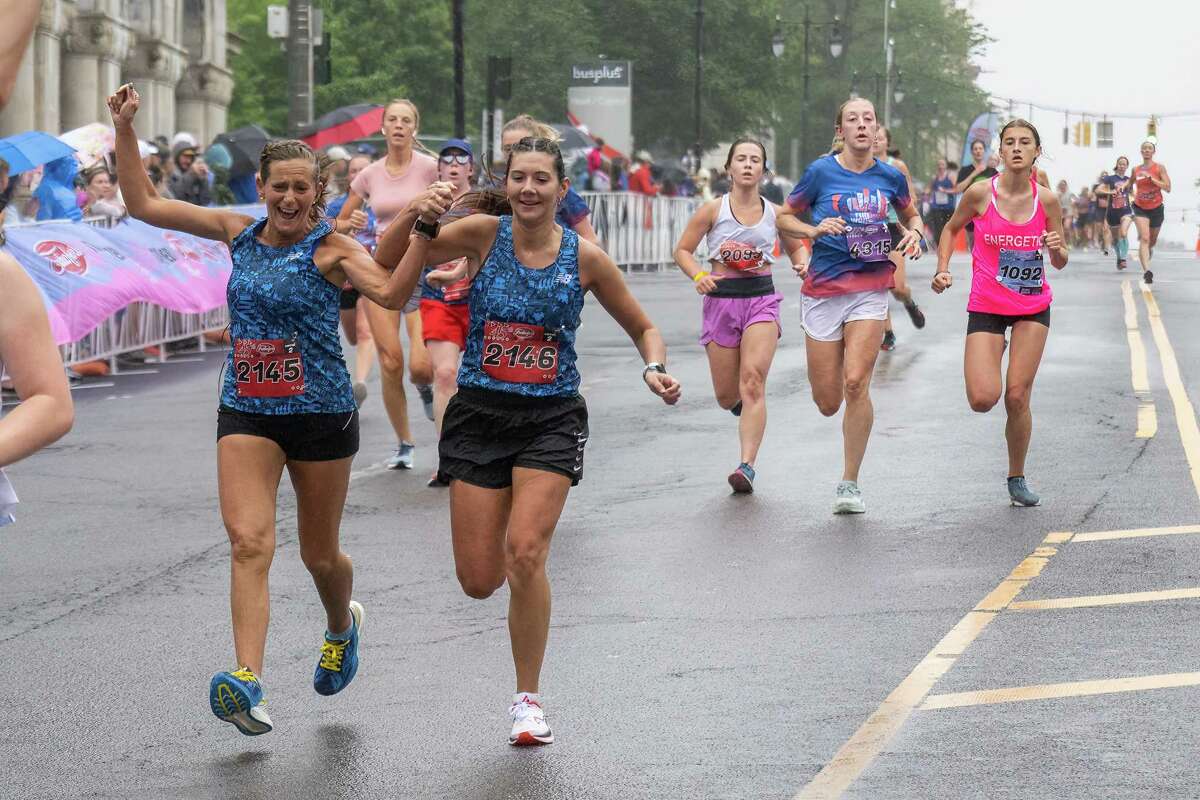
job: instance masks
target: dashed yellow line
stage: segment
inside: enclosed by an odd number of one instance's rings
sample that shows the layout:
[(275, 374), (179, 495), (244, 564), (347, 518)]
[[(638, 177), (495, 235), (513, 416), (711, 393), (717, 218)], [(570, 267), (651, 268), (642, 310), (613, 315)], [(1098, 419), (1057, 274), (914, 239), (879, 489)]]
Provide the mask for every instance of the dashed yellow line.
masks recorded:
[(1003, 703), (1088, 696), (1200, 685), (1200, 672), (1166, 674), (1017, 687), (969, 692), (930, 695), (920, 707), (922, 711)]
[(1161, 319), (1161, 314), (1155, 298), (1148, 286), (1142, 286), (1142, 296), (1147, 308), (1148, 318), (1159, 355), (1165, 383), (1173, 403), (1177, 425), (1196, 491), (1200, 496), (1200, 427), (1197, 423), (1196, 413), (1184, 386), (1176, 357)]
[(1100, 595), (1071, 597), (1024, 601), (1011, 603), (1008, 609), (1016, 611), (1050, 610), (1084, 608), (1174, 600), (1200, 598), (1200, 587)]
[(1200, 525), (1183, 525), (1166, 527), (1117, 530), (1076, 534), (1071, 541), (1075, 543), (1084, 543), (1124, 539), (1200, 533)]
[(795, 800), (837, 799), (875, 759), (937, 682), (953, 665), (966, 649), (1015, 596), (1040, 573), (1057, 550), (1053, 545), (1070, 541), (1070, 533), (1052, 533), (1044, 539), (1042, 545), (1023, 561), (971, 611), (966, 614), (887, 697), (879, 707), (837, 752), (829, 763), (795, 796)]
[(1136, 438), (1152, 438), (1157, 431), (1157, 415), (1150, 389), (1147, 365), (1147, 356), (1138, 321), (1137, 307), (1133, 296), (1130, 279), (1126, 278), (1122, 283), (1122, 292), (1125, 310), (1125, 321), (1130, 352), (1132, 386), (1135, 396), (1138, 400)]

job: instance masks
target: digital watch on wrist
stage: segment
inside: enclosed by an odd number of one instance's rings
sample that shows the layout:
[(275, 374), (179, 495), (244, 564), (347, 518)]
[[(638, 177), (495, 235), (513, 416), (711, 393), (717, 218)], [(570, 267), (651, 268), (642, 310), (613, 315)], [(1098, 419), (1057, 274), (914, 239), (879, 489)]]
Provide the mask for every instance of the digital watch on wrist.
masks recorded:
[(439, 222), (428, 223), (418, 217), (413, 226), (413, 232), (420, 236), (429, 240), (435, 239), (438, 233), (440, 226)]

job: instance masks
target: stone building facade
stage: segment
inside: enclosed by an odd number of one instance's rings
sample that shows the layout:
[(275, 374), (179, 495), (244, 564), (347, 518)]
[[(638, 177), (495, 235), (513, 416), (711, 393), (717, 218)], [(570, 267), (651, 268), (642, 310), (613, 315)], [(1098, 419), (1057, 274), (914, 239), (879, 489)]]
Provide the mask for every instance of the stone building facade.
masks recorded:
[(140, 137), (170, 136), (182, 130), (194, 134), (202, 145), (224, 130), (234, 82), (228, 64), (234, 39), (226, 30), (226, 0), (43, 0), (41, 18), (24, 58), (10, 104), (0, 111), (0, 137), (33, 129), (57, 134), (95, 121), (111, 123), (104, 101), (122, 82), (133, 82), (143, 98), (137, 125)]

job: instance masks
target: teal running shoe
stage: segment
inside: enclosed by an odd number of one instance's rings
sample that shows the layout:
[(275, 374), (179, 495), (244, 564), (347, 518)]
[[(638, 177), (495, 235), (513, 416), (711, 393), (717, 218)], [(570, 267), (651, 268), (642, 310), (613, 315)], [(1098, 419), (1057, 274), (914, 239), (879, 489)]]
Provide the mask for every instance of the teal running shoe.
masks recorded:
[(351, 682), (357, 671), (359, 663), (358, 650), (360, 631), (365, 618), (365, 611), (359, 602), (352, 600), (350, 604), (352, 623), (350, 635), (346, 640), (331, 639), (327, 632), (321, 651), (321, 656), (314, 674), (314, 688), (319, 694), (327, 696), (340, 692)]
[(741, 494), (746, 494), (753, 493), (753, 483), (755, 476), (755, 470), (748, 463), (741, 463), (734, 472), (729, 475), (728, 481), (734, 493)]
[(244, 667), (232, 672), (220, 672), (214, 675), (210, 684), (210, 707), (217, 719), (234, 724), (243, 735), (252, 736), (268, 733), (273, 729), (273, 724), (266, 710), (266, 703), (259, 678), (248, 668)]
[(1040, 505), (1040, 497), (1030, 489), (1027, 484), (1024, 476), (1014, 476), (1007, 479), (1008, 490), (1012, 506), (1029, 507), (1034, 507)]

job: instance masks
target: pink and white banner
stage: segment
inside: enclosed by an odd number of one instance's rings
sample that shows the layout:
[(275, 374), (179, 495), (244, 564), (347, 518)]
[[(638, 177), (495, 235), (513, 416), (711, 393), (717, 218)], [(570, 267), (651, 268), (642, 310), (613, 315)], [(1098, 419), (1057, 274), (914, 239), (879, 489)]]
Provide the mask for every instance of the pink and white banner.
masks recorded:
[(108, 318), (135, 301), (146, 301), (180, 313), (203, 313), (223, 305), (232, 262), (226, 244), (153, 227), (128, 218), (108, 230), (79, 223), (55, 223), (6, 229), (7, 241), (4, 249), (20, 262), (39, 287), (45, 299), (55, 341), (60, 345), (80, 340)]

